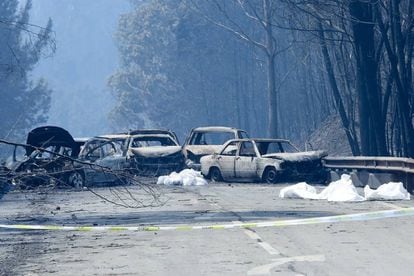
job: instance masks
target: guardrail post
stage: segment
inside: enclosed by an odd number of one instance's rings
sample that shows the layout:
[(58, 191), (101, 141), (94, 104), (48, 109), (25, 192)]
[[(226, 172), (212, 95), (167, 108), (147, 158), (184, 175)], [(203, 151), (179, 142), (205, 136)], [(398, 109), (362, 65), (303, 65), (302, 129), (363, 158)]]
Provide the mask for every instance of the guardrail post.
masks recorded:
[(368, 182), (368, 186), (371, 188), (378, 188), (381, 184), (377, 177), (376, 178), (375, 174), (371, 173), (369, 175)]
[(340, 178), (338, 173), (332, 170), (330, 172), (330, 181), (333, 182), (339, 180)]
[(359, 187), (364, 187), (363, 183), (360, 180), (358, 176), (357, 172), (351, 172), (350, 175), (352, 181), (354, 186)]
[(406, 173), (406, 187), (407, 191), (411, 194), (413, 194), (414, 179), (414, 175), (409, 173)]

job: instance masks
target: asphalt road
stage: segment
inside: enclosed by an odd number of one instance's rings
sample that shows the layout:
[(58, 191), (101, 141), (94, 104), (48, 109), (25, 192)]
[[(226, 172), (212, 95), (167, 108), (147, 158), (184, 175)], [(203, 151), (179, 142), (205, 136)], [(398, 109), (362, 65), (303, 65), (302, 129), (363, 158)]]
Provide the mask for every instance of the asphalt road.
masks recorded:
[[(0, 230), (0, 275), (232, 275), (410, 275), (414, 273), (413, 255), (414, 251), (414, 216), (371, 221), (343, 222), (280, 227), (216, 230), (170, 231), (146, 232), (85, 232)], [(414, 206), (413, 201), (344, 203), (334, 203), (323, 201), (279, 199), (278, 194), (283, 185), (239, 184), (231, 185), (222, 183), (198, 187), (161, 187), (159, 191), (162, 206), (133, 209), (114, 205), (86, 191), (70, 191), (10, 193), (0, 200), (0, 224), (94, 225), (121, 225), (125, 226), (146, 225), (197, 225), (280, 220), (358, 213)], [(148, 203), (152, 200), (140, 190), (130, 187), (128, 191), (121, 188), (111, 189), (105, 188), (95, 189), (99, 195), (119, 203), (131, 203), (129, 192), (137, 199)]]

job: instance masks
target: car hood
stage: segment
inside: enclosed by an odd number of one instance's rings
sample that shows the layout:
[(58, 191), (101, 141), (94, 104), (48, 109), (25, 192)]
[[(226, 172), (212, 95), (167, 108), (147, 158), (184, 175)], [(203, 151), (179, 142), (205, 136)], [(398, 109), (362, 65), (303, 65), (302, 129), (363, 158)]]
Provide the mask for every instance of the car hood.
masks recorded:
[(136, 155), (146, 157), (163, 157), (175, 154), (182, 151), (180, 146), (153, 146), (151, 147), (131, 148), (129, 150), (129, 154), (132, 156)]
[[(78, 144), (74, 140), (70, 133), (66, 130), (62, 128), (53, 126), (46, 126), (42, 127), (39, 127), (32, 130), (28, 133), (26, 144), (35, 147), (41, 147), (46, 148), (50, 146), (59, 146), (68, 147), (72, 149), (72, 156), (76, 156), (79, 154), (80, 148)], [(35, 150), (31, 147), (26, 147), (26, 155), (28, 156)]]
[(276, 153), (263, 155), (262, 157), (269, 158), (281, 159), (282, 160), (292, 162), (298, 162), (311, 161), (319, 159), (320, 159), (328, 154), (324, 151), (309, 151), (307, 152), (287, 153)]
[(187, 145), (185, 148), (186, 150), (191, 152), (195, 155), (209, 155), (215, 153), (217, 153), (222, 149), (223, 145)]

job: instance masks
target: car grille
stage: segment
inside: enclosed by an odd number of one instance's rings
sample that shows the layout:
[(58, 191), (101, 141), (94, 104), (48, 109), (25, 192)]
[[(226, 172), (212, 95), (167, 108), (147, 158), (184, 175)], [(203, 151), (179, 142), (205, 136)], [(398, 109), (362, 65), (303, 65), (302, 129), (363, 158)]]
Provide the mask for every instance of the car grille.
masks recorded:
[(184, 166), (184, 158), (182, 154), (175, 154), (169, 156), (153, 158), (151, 157), (144, 157), (138, 156), (134, 157), (131, 165), (131, 169), (138, 174), (145, 174), (143, 175), (152, 174), (157, 175), (169, 173), (173, 171), (180, 171)]

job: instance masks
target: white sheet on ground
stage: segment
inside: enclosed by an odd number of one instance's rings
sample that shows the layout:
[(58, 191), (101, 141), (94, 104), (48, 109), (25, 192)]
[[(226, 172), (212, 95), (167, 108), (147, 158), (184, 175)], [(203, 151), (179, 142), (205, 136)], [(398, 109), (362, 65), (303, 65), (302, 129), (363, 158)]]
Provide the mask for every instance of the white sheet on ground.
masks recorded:
[(379, 186), (376, 190), (372, 189), (367, 185), (364, 189), (365, 197), (366, 200), (410, 200), (410, 195), (401, 182), (390, 182)]
[(363, 201), (366, 199), (359, 195), (352, 181), (351, 177), (347, 174), (343, 174), (339, 180), (330, 183), (319, 195), (319, 199), (324, 199), (329, 201), (342, 202), (350, 202)]
[(350, 176), (344, 173), (339, 180), (330, 183), (322, 192), (318, 194), (315, 188), (311, 186), (304, 182), (299, 183), (282, 189), (279, 195), (282, 198), (292, 198), (315, 199), (343, 202), (347, 202), (364, 201), (364, 197), (360, 196), (352, 182), (352, 180)]
[(173, 171), (170, 175), (162, 176), (158, 177), (158, 179), (157, 184), (162, 185), (160, 184), (167, 185), (175, 185), (190, 186), (194, 186), (207, 185), (207, 181), (202, 176), (201, 172), (193, 170), (194, 169), (185, 169), (178, 173)]
[(318, 195), (315, 188), (313, 186), (309, 185), (305, 182), (303, 182), (283, 188), (280, 192), (279, 197), (284, 198), (295, 198), (314, 199), (319, 199)]

